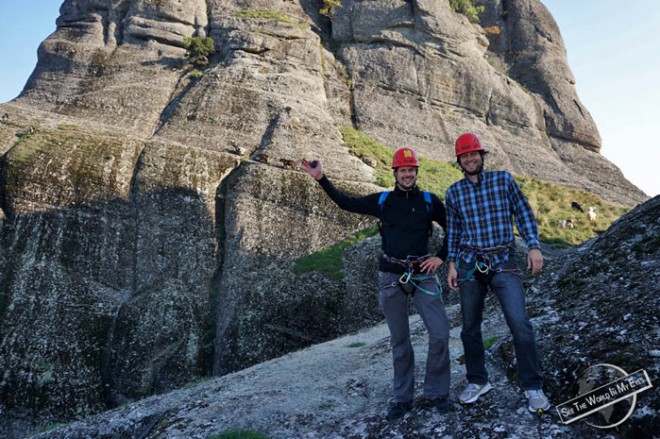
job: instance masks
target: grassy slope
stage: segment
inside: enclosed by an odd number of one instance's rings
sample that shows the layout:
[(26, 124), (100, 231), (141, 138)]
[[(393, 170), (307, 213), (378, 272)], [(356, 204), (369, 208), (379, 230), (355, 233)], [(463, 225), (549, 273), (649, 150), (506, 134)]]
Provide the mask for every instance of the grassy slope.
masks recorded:
[[(527, 177), (514, 176), (517, 182), (526, 196), (536, 215), (539, 227), (540, 238), (542, 242), (557, 246), (568, 246), (578, 244), (596, 236), (600, 232), (606, 230), (613, 222), (629, 209), (609, 205), (593, 194), (567, 187)], [(385, 188), (394, 187), (394, 180), (390, 166), (394, 152), (365, 134), (350, 128), (341, 128), (343, 139), (351, 154), (364, 159), (369, 158), (376, 161), (376, 184)], [(330, 247), (299, 259), (296, 263), (295, 270), (297, 274), (309, 271), (321, 271), (332, 279), (338, 280), (343, 278), (341, 271), (341, 253), (343, 249), (359, 240), (377, 233), (377, 227), (373, 226)], [(464, 176), (456, 165), (440, 161), (420, 158), (420, 187), (436, 194), (443, 200), (447, 187)], [(598, 214), (597, 220), (593, 223), (589, 222), (586, 212), (589, 206), (595, 206)], [(575, 225), (573, 229), (559, 227), (558, 220), (572, 219)], [(573, 201), (583, 207), (584, 213), (570, 208)]]

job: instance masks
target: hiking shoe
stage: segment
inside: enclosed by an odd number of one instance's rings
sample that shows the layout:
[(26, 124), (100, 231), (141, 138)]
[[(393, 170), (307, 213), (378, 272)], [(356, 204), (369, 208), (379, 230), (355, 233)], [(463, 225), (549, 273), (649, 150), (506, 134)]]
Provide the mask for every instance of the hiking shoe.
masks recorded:
[(482, 385), (472, 383), (468, 383), (464, 391), (460, 394), (459, 398), (460, 404), (470, 404), (476, 402), (479, 397), (492, 389), (491, 383), (487, 382), (486, 384)]
[(541, 413), (548, 410), (551, 406), (550, 402), (544, 393), (540, 388), (539, 390), (526, 390), (525, 395), (528, 399), (529, 403), (528, 406), (528, 410), (533, 413)]
[(400, 418), (411, 408), (412, 404), (411, 402), (394, 402), (389, 405), (387, 416), (387, 420), (392, 420)]
[(450, 410), (451, 406), (450, 402), (447, 398), (443, 397), (438, 397), (440, 398), (434, 398), (429, 401), (430, 404), (437, 409), (440, 413), (444, 413)]

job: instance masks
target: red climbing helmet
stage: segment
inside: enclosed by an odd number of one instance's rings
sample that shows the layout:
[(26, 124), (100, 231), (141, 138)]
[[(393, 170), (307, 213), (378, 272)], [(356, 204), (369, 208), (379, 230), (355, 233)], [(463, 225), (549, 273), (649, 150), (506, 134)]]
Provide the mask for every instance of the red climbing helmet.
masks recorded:
[(393, 157), (392, 166), (392, 170), (400, 167), (417, 167), (419, 166), (415, 151), (409, 148), (405, 147), (397, 150)]
[(487, 152), (483, 147), (479, 138), (475, 134), (471, 133), (465, 133), (458, 137), (455, 143), (455, 152), (456, 158), (463, 154), (476, 151)]

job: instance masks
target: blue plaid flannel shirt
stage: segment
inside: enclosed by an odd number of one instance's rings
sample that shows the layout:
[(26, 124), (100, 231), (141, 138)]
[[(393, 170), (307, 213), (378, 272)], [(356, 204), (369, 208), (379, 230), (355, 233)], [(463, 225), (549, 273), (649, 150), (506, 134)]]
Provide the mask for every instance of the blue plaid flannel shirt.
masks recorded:
[[(515, 239), (511, 217), (513, 214), (518, 231), (529, 248), (539, 248), (537, 223), (533, 212), (524, 195), (510, 174), (505, 171), (483, 171), (480, 175), (479, 184), (473, 184), (466, 177), (449, 187), (446, 194), (446, 200), (448, 232), (448, 260), (456, 262), (460, 254), (461, 262), (470, 263), (476, 258), (474, 252), (461, 252), (461, 246), (485, 248), (510, 245)], [(497, 264), (508, 260), (508, 252), (493, 255), (492, 262)]]

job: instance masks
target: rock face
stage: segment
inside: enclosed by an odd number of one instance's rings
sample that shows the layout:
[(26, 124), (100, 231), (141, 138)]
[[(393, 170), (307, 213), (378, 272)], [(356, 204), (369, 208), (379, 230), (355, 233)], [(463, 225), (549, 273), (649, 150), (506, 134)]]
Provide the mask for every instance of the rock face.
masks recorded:
[[(465, 130), (480, 133), (498, 165), (522, 174), (586, 189), (611, 202), (631, 206), (647, 198), (598, 152), (600, 142), (595, 125), (577, 98), (557, 27), (539, 1), (490, 2), (481, 27), (453, 12), (445, 0), (342, 1), (329, 20), (318, 13), (322, 1), (222, 0), (128, 0), (121, 2), (64, 1), (55, 32), (40, 47), (38, 64), (19, 98), (0, 107), (10, 117), (0, 120), (0, 379), (1, 431), (10, 435), (22, 426), (68, 420), (178, 386), (209, 374), (230, 372), (370, 324), (380, 319), (373, 292), (376, 241), (368, 241), (346, 253), (350, 274), (342, 281), (332, 281), (318, 274), (294, 275), (294, 260), (330, 245), (370, 224), (371, 220), (337, 210), (312, 180), (295, 170), (295, 162), (302, 156), (321, 158), (327, 174), (342, 188), (356, 194), (375, 191), (373, 170), (346, 150), (337, 127), (353, 126), (394, 149), (406, 144), (429, 158), (452, 160), (452, 139)], [(199, 74), (186, 62), (183, 39), (189, 36), (210, 36), (217, 46), (208, 69)]]
[[(487, 295), (483, 327), (484, 340), (496, 340), (486, 352), (486, 363), (493, 389), (473, 405), (464, 406), (455, 402), (465, 383), (459, 307), (454, 292), (445, 292), (450, 328), (451, 388), (452, 411), (441, 415), (421, 396), (428, 337), (418, 314), (411, 316), (411, 336), (418, 364), (416, 371), (417, 393), (412, 410), (400, 421), (385, 420), (386, 400), (391, 396), (391, 362), (388, 331), (385, 323), (196, 385), (153, 397), (37, 435), (35, 438), (169, 438), (173, 437), (204, 438), (229, 430), (244, 429), (263, 433), (270, 438), (356, 438), (429, 437), (447, 438), (508, 437), (571, 439), (624, 437), (653, 438), (657, 428), (658, 392), (651, 389), (638, 393), (632, 416), (615, 428), (600, 429), (593, 426), (604, 426), (599, 412), (570, 424), (562, 424), (554, 407), (541, 415), (529, 413), (514, 369), (512, 340), (495, 296)], [(652, 380), (660, 373), (656, 346), (658, 290), (647, 286), (660, 284), (660, 195), (625, 215), (604, 234), (582, 246), (558, 252), (547, 252), (546, 266), (538, 278), (525, 278), (527, 308), (537, 335), (547, 395), (555, 407), (579, 395), (578, 380), (588, 367), (601, 363), (614, 363), (629, 373), (644, 369)], [(639, 282), (639, 266), (645, 270), (644, 282)], [(609, 426), (621, 419), (612, 417)]]

